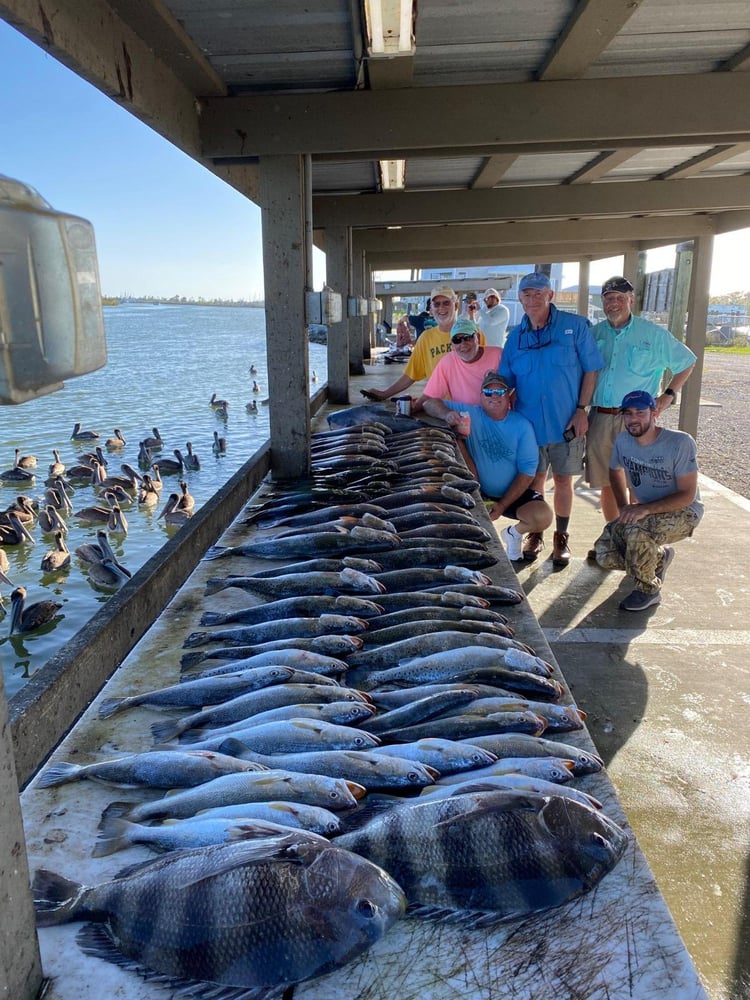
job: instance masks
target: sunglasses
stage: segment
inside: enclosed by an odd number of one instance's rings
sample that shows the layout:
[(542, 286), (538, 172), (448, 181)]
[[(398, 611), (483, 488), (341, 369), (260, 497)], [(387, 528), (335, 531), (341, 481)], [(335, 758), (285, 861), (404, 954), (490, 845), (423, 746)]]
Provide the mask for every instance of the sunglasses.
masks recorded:
[(508, 389), (501, 389), (483, 388), (482, 391), (483, 396), (490, 398), (491, 397), (502, 397), (506, 395), (509, 391)]
[(474, 334), (457, 334), (451, 338), (452, 344), (456, 345), (464, 343), (473, 340), (475, 336)]

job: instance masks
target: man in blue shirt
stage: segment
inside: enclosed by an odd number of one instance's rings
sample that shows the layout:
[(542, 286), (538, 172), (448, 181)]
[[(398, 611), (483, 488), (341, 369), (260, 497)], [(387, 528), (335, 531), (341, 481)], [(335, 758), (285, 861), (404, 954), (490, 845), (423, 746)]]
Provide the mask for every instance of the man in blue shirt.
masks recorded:
[[(598, 375), (589, 414), (585, 468), (587, 483), (601, 490), (601, 506), (605, 522), (618, 518), (618, 509), (609, 481), (609, 461), (615, 439), (624, 427), (620, 401), (629, 392), (638, 390), (645, 391), (655, 398), (657, 416), (675, 402), (677, 394), (690, 376), (696, 361), (696, 355), (666, 329), (633, 314), (634, 286), (623, 276), (613, 276), (603, 283), (601, 297), (606, 319), (596, 325), (592, 332), (605, 363)], [(666, 370), (672, 374), (667, 387), (660, 394), (660, 385)]]
[[(571, 558), (568, 529), (573, 499), (573, 477), (581, 472), (583, 463), (584, 439), (588, 426), (586, 407), (590, 404), (598, 370), (603, 366), (603, 360), (592, 336), (589, 321), (582, 316), (558, 310), (552, 303), (554, 293), (548, 276), (540, 271), (525, 275), (519, 282), (519, 298), (525, 314), (521, 323), (512, 329), (507, 337), (499, 372), (517, 393), (516, 409), (532, 423), (539, 447), (539, 460), (533, 488), (543, 494), (547, 472), (551, 468), (554, 486), (555, 528), (552, 555), (553, 566), (565, 567)], [(524, 559), (534, 560), (544, 546), (542, 532), (532, 532), (527, 536), (523, 551)]]
[(450, 426), (459, 427), (459, 411), (468, 412), (471, 423), (469, 436), (458, 441), (467, 464), (478, 480), (492, 521), (502, 516), (518, 521), (515, 525), (508, 525), (500, 533), (511, 561), (522, 560), (522, 545), (524, 533), (543, 532), (552, 522), (552, 511), (539, 492), (531, 488), (538, 462), (538, 448), (531, 423), (510, 408), (513, 390), (496, 371), (490, 370), (485, 373), (481, 388), (480, 405), (470, 405), (460, 401), (431, 398), (424, 407), (432, 416), (443, 418)]

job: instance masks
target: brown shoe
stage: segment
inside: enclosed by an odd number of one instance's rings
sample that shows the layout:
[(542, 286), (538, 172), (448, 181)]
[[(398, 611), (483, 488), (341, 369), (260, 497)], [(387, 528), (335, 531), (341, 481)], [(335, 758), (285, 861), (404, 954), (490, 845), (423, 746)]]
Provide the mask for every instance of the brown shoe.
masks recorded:
[(542, 550), (544, 546), (543, 533), (532, 532), (526, 535), (522, 553), (523, 557), (525, 561), (534, 561)]
[(562, 532), (554, 532), (553, 538), (552, 561), (553, 565), (559, 567), (563, 567), (567, 566), (571, 558), (571, 553), (568, 546), (569, 538), (568, 533)]

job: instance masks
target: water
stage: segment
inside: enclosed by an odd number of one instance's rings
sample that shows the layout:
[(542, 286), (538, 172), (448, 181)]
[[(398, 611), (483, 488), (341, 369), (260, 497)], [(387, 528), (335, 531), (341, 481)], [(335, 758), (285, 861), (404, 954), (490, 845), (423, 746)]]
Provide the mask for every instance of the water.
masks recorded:
[[(120, 474), (121, 461), (137, 467), (139, 443), (157, 427), (165, 443), (161, 455), (170, 458), (190, 440), (202, 466), (198, 471), (184, 471), (183, 476), (166, 476), (160, 504), (149, 510), (122, 506), (129, 528), (127, 536), (109, 536), (119, 560), (133, 573), (177, 531), (157, 518), (170, 491), (180, 492), (179, 480), (184, 477), (198, 509), (232, 476), (269, 436), (268, 409), (259, 402), (267, 396), (267, 376), (264, 310), (251, 308), (124, 304), (104, 310), (109, 363), (101, 370), (70, 381), (62, 391), (19, 406), (0, 407), (0, 462), (3, 470), (13, 467), (16, 447), (38, 458), (35, 482), (29, 486), (0, 484), (0, 509), (4, 509), (21, 493), (41, 501), (54, 448), (68, 468), (96, 443), (103, 444), (118, 427), (128, 443), (120, 452), (107, 452), (109, 474)], [(53, 539), (35, 527), (30, 530), (37, 543), (4, 547), (10, 562), (8, 575), (15, 586), (26, 586), (28, 603), (51, 598), (63, 604), (56, 621), (31, 634), (9, 636), (9, 588), (1, 584), (0, 656), (8, 698), (97, 612), (114, 591), (98, 588), (89, 578), (85, 565), (73, 553), (70, 569), (47, 575), (40, 568), (43, 554), (53, 547)], [(67, 545), (72, 554), (81, 543), (96, 540), (97, 526), (84, 525), (68, 515)], [(311, 395), (326, 378), (326, 346), (309, 344), (310, 370), (317, 372), (319, 382), (311, 387)], [(73, 511), (101, 502), (89, 486), (75, 488)], [(70, 439), (75, 422), (100, 434), (99, 442), (73, 443)], [(212, 393), (229, 402), (229, 418), (223, 422), (208, 404)], [(213, 452), (214, 430), (226, 439), (226, 453), (217, 457)], [(258, 414), (248, 414), (244, 406), (252, 399), (258, 399)], [(253, 396), (253, 378), (259, 383), (261, 394)], [(257, 375), (248, 373), (251, 363), (257, 368)]]

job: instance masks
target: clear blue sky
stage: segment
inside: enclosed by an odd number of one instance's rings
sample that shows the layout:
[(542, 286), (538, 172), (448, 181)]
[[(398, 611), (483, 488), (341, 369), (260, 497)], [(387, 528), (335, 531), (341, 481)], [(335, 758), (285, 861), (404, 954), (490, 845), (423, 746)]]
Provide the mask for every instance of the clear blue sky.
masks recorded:
[[(259, 209), (0, 19), (0, 173), (32, 185), (55, 209), (88, 218), (95, 226), (102, 291), (109, 296), (123, 294), (238, 299), (263, 298), (262, 244)], [(715, 239), (711, 293), (750, 289), (750, 229)], [(648, 270), (674, 266), (674, 252), (662, 250), (649, 253)], [(598, 284), (617, 269), (617, 260), (592, 264), (591, 281)], [(324, 276), (324, 256), (315, 250), (315, 287), (321, 288)], [(577, 267), (565, 267), (565, 284), (577, 283)]]

